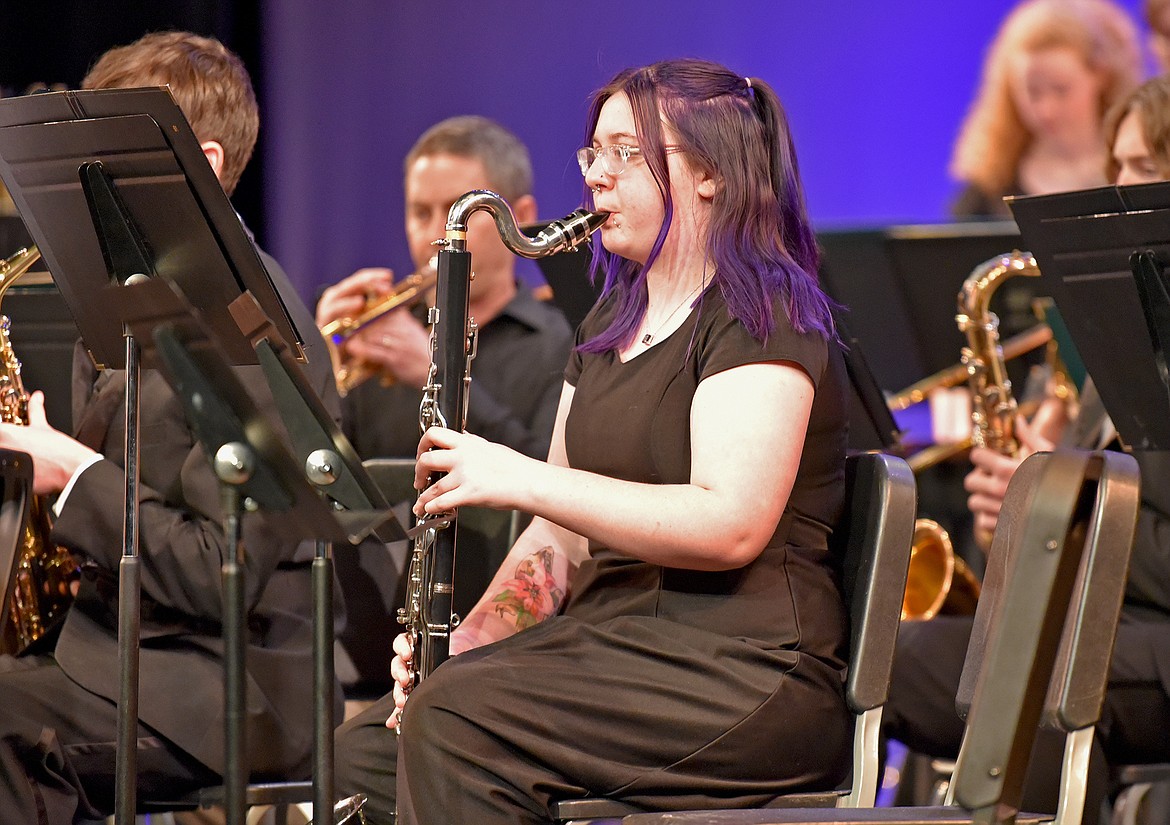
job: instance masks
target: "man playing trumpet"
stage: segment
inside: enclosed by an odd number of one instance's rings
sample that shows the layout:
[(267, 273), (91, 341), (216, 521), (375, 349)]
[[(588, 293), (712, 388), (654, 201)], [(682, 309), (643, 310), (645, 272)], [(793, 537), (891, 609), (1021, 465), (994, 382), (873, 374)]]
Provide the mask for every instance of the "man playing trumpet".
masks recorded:
[[(478, 352), (474, 365), (475, 391), (469, 395), (468, 430), (537, 458), (547, 455), (563, 368), (572, 338), (567, 322), (555, 307), (539, 302), (515, 280), (515, 256), (503, 245), (489, 215), (477, 214), (468, 225), (468, 248), (475, 258), (475, 278), (471, 285), (470, 312), (479, 326)], [(536, 203), (532, 193), (532, 172), (527, 150), (515, 135), (487, 118), (467, 116), (446, 119), (425, 132), (411, 149), (405, 160), (406, 232), (415, 270), (423, 270), (435, 254), (432, 242), (443, 236), (449, 208), (458, 197), (473, 189), (491, 189), (506, 198), (521, 225), (536, 221)], [(402, 306), (373, 321), (340, 345), (342, 359), (374, 365), (392, 381), (370, 380), (356, 387), (342, 402), (345, 431), (361, 457), (414, 457), (418, 441), (418, 405), (431, 361), (429, 334), (420, 312)], [(361, 269), (324, 292), (317, 308), (317, 326), (360, 314), (370, 296), (382, 297), (392, 291), (393, 272), (384, 268)], [(430, 303), (425, 295), (420, 310)]]

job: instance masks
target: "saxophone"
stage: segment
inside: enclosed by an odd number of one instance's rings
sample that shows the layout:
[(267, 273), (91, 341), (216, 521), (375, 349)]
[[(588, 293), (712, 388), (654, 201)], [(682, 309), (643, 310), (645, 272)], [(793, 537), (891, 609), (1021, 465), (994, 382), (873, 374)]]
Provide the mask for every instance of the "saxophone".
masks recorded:
[[(1014, 251), (983, 262), (969, 274), (958, 293), (956, 323), (969, 344), (961, 350), (961, 363), (966, 372), (973, 399), (972, 418), (972, 444), (1012, 455), (1019, 451), (1014, 429), (1018, 406), (1013, 394), (999, 335), (999, 319), (990, 309), (990, 301), (997, 288), (1010, 278), (1019, 275), (1035, 277), (1041, 274), (1031, 253)], [(916, 524), (902, 612), (903, 619), (928, 619), (940, 613), (973, 613), (980, 591), (979, 582), (963, 560), (954, 551), (951, 539), (941, 526), (931, 520), (919, 519)], [(990, 536), (978, 536), (980, 544), (985, 547), (990, 544)]]
[[(47, 503), (42, 496), (29, 497), (29, 507), (18, 533), (5, 595), (3, 614), (0, 618), (0, 652), (16, 655), (24, 651), (63, 618), (72, 601), (71, 583), (78, 578), (79, 569), (71, 553), (49, 541), (51, 527)], [(0, 422), (27, 426), (28, 395), (21, 380), (21, 364), (15, 355), (9, 338), (10, 320), (0, 314)], [(0, 264), (0, 296), (39, 259), (39, 250), (34, 246), (19, 251)]]
[(1034, 258), (1030, 253), (1014, 251), (1009, 254), (990, 259), (975, 268), (965, 281), (958, 297), (958, 312), (956, 320), (960, 330), (967, 336), (968, 346), (962, 350), (961, 359), (966, 368), (973, 399), (973, 444), (1010, 455), (1019, 451), (1013, 430), (1017, 408), (999, 339), (998, 318), (989, 308), (991, 298), (997, 288), (1007, 279), (1020, 275), (1036, 278), (1040, 273)]
[[(468, 309), (472, 259), (466, 248), (467, 219), (476, 211), (489, 211), (505, 245), (515, 254), (528, 258), (538, 258), (578, 248), (605, 222), (609, 213), (595, 213), (580, 209), (550, 224), (532, 239), (520, 230), (509, 204), (499, 195), (487, 190), (473, 190), (460, 197), (450, 208), (444, 238), (436, 242), (438, 252), (436, 304), (429, 309), (432, 360), (420, 407), (419, 424), (423, 433), (431, 426), (449, 427), (458, 431), (465, 429), (471, 364), (476, 352), (477, 326)], [(414, 652), (410, 665), (415, 681), (426, 677), (449, 656), (450, 634), (460, 622), (452, 607), (456, 528), (456, 513), (420, 518), (411, 532), (414, 537), (408, 569), (406, 603), (397, 613)]]

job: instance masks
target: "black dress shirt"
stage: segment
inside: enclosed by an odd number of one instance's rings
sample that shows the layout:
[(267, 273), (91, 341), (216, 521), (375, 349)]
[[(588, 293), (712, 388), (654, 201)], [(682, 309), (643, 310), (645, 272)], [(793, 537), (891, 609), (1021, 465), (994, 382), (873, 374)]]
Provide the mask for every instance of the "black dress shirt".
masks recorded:
[[(498, 315), (479, 329), (478, 353), (471, 366), (467, 431), (537, 458), (546, 458), (562, 383), (562, 375), (572, 340), (571, 330), (557, 307), (538, 301), (523, 286)], [(418, 416), (421, 388), (396, 384), (385, 388), (375, 377), (354, 389), (343, 401), (343, 429), (361, 457), (414, 457), (420, 435)]]

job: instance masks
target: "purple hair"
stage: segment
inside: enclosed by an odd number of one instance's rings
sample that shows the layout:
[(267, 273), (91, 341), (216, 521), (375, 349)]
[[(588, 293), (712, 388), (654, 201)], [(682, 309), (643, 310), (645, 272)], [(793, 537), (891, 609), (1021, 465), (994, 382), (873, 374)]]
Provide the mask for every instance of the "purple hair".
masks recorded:
[[(774, 328), (773, 298), (781, 295), (791, 324), (798, 332), (818, 331), (835, 338), (830, 301), (816, 283), (818, 254), (814, 236), (808, 222), (795, 153), (783, 108), (773, 90), (761, 80), (744, 78), (713, 62), (682, 58), (622, 72), (592, 97), (585, 142), (591, 144), (603, 104), (612, 96), (624, 92), (631, 103), (640, 148), (664, 201), (664, 220), (644, 266), (604, 250), (599, 243), (594, 247), (593, 278), (604, 272), (603, 296), (613, 296), (618, 310), (607, 328), (579, 348), (588, 353), (624, 348), (633, 340), (647, 307), (646, 274), (661, 251), (674, 216), (661, 120), (665, 119), (677, 136), (677, 144), (693, 166), (709, 173), (720, 182), (713, 200), (706, 252), (716, 268), (710, 285), (718, 287), (729, 311), (757, 340), (764, 341)], [(584, 194), (588, 205), (592, 205), (592, 192)]]

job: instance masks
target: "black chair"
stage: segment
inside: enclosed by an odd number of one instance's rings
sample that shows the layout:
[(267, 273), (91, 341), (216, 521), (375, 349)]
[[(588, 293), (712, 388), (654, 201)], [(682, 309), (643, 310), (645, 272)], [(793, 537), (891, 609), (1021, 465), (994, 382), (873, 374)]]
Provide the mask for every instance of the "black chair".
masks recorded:
[[(855, 718), (852, 779), (848, 788), (786, 795), (769, 804), (778, 806), (819, 807), (872, 807), (879, 783), (879, 734), (882, 708), (886, 703), (917, 507), (915, 480), (904, 460), (883, 453), (861, 453), (848, 457), (846, 468), (846, 513), (832, 540), (844, 557), (844, 588), (851, 615), (851, 653), (846, 688), (846, 701)], [(553, 814), (561, 821), (610, 819), (645, 810), (614, 799), (593, 797), (559, 801)]]
[[(1033, 456), (1022, 464), (1010, 484), (990, 555), (995, 563), (988, 571), (965, 666), (959, 702), (971, 701), (966, 731), (953, 782), (957, 805), (911, 808), (829, 809), (767, 809), (634, 814), (621, 820), (626, 825), (786, 825), (820, 823), (859, 825), (930, 825), (955, 822), (1002, 823), (1080, 822), (1083, 783), (1078, 794), (1076, 778), (1066, 776), (1058, 815), (1017, 814), (1027, 762), (1041, 717), (1070, 735), (1074, 752), (1095, 722), (1103, 699), (1109, 655), (1118, 619), (1139, 501), (1137, 467), (1132, 457), (1121, 454), (1065, 451)], [(1072, 770), (1083, 775), (1083, 763)]]

